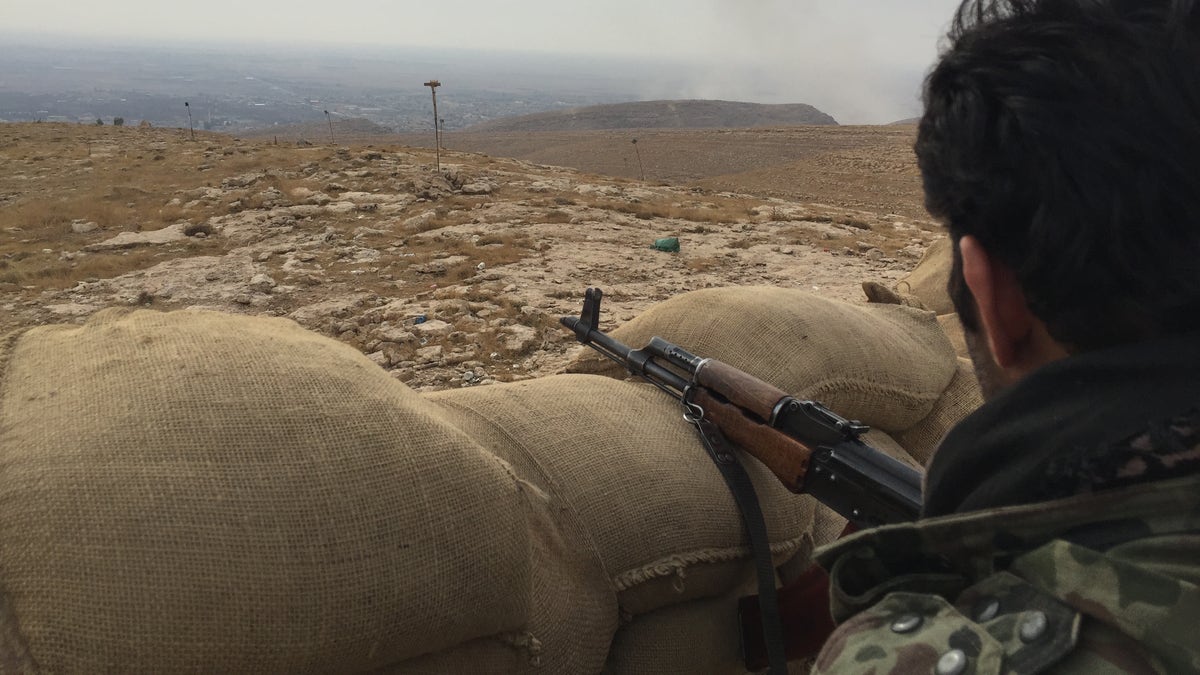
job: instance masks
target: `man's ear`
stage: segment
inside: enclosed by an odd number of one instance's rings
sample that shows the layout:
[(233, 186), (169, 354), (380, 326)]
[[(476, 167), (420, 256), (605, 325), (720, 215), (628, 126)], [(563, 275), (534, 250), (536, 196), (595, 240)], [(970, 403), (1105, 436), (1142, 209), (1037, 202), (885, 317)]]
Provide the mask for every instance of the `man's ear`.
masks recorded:
[(959, 243), (962, 261), (963, 278), (976, 302), (981, 330), (985, 336), (996, 364), (1002, 369), (1026, 370), (1029, 365), (1032, 334), (1040, 323), (1028, 308), (1024, 295), (1015, 273), (1006, 265), (994, 259), (973, 236), (963, 236)]

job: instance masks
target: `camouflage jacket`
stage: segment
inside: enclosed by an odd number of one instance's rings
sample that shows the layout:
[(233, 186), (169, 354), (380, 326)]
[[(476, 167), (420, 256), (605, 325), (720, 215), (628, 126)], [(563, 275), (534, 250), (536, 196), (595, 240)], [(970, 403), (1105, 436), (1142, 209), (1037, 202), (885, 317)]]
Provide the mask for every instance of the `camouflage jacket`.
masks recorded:
[[(1200, 673), (1200, 408), (1200, 339), (1189, 339), (1063, 360), (984, 405), (949, 433), (928, 471), (924, 520), (865, 531), (818, 551), (818, 560), (830, 574), (832, 612), (839, 625), (818, 657), (815, 673), (1088, 673)], [(1188, 412), (1160, 420), (1163, 409)]]
[[(1038, 504), (938, 518), (863, 532), (824, 550), (819, 557), (831, 576), (833, 612), (840, 624), (818, 658), (815, 673), (1088, 673), (1200, 673), (1200, 475)], [(1096, 513), (1114, 514), (1112, 520), (1097, 522)], [(1106, 536), (1119, 542), (1105, 547)]]

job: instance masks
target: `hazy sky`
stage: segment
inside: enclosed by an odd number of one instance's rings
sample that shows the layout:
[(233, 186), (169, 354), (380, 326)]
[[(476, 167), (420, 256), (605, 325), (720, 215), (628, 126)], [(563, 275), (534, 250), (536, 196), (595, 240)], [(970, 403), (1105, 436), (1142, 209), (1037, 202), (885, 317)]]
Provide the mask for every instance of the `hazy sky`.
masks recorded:
[(643, 62), (672, 61), (687, 63), (690, 73), (682, 91), (656, 92), (652, 79), (637, 86), (649, 98), (682, 97), (812, 103), (844, 123), (885, 122), (917, 113), (917, 85), (936, 54), (938, 40), (959, 0), (461, 0), (329, 0), (320, 3), (309, 0), (118, 0), (114, 2), (71, 0), (0, 0), (0, 28), (17, 33), (91, 36), (111, 41), (231, 41), (269, 45), (310, 45), (318, 42), (353, 45), (418, 45), (626, 56)]

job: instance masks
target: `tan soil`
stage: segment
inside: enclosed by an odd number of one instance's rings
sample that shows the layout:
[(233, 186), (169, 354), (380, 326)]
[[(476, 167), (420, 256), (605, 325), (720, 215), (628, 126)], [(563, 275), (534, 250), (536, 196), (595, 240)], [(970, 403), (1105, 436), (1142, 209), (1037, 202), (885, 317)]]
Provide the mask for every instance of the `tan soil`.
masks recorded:
[[(550, 135), (521, 145), (503, 135), (448, 135), (451, 146), (526, 155), (532, 147), (548, 148), (536, 161), (572, 162), (611, 176), (457, 151), (444, 152), (439, 177), (431, 149), (397, 146), (301, 147), (198, 133), (195, 142), (179, 131), (48, 124), (2, 124), (0, 133), (0, 331), (47, 322), (80, 321), (103, 306), (140, 305), (166, 309), (193, 307), (282, 316), (356, 346), (398, 378), (419, 389), (443, 388), (533, 377), (559, 369), (577, 348), (557, 324), (557, 316), (577, 313), (586, 286), (604, 287), (608, 301), (603, 326), (624, 322), (652, 303), (698, 287), (760, 284), (804, 288), (828, 297), (863, 302), (862, 280), (893, 282), (911, 269), (941, 230), (923, 215), (911, 151), (911, 127), (813, 127), (778, 130), (637, 133), (650, 182), (635, 180), (618, 163), (632, 146), (616, 131)], [(652, 250), (654, 239), (673, 236), (682, 242), (679, 254)]]

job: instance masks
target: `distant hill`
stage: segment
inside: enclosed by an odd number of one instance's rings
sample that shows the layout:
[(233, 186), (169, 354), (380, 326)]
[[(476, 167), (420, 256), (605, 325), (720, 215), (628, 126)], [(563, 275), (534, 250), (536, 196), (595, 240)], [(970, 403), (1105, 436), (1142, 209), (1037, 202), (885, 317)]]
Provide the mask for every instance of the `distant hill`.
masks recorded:
[(664, 100), (600, 105), (499, 119), (475, 125), (465, 130), (472, 132), (545, 131), (573, 131), (644, 128), (663, 129), (696, 128), (744, 128), (807, 125), (837, 125), (833, 117), (808, 104), (764, 104), (711, 100)]
[(913, 117), (891, 122), (888, 124), (892, 126), (901, 125), (915, 125), (919, 124), (921, 117)]

